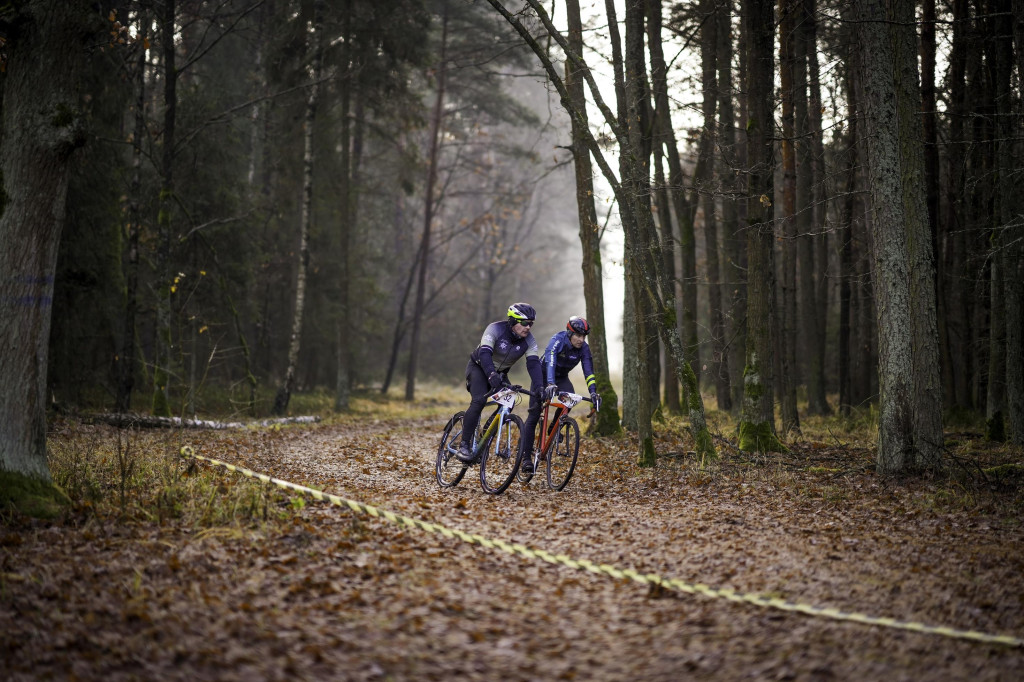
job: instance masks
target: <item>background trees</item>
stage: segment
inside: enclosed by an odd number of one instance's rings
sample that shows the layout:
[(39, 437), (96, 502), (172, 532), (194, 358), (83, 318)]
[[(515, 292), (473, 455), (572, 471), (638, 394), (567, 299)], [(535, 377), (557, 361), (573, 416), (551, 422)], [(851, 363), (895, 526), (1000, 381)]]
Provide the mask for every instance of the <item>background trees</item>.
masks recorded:
[[(537, 331), (544, 341), (572, 313), (606, 320), (607, 355), (637, 362), (624, 387), (626, 422), (644, 432), (659, 402), (701, 424), (704, 405), (743, 412), (745, 447), (776, 446), (775, 391), (779, 391), (783, 432), (836, 407), (845, 415), (893, 397), (888, 368), (894, 344), (909, 344), (914, 379), (908, 409), (919, 455), (892, 468), (933, 468), (941, 455), (941, 415), (986, 414), (989, 437), (1021, 439), (1021, 203), (1013, 191), (1021, 171), (1021, 21), (1011, 0), (927, 2), (917, 23), (911, 2), (712, 1), (674, 6), (632, 1), (618, 17), (613, 2), (569, 18), (558, 2), (551, 15), (537, 2), (510, 9), (522, 32), (489, 3), (415, 0), (228, 0), (224, 2), (127, 0), (77, 7), (75, 41), (28, 43), (42, 0), (14, 5), (2, 13), (4, 214), (0, 215), (6, 340), (1, 376), (11, 410), (31, 403), (37, 416), (4, 443), (38, 443), (42, 406), (110, 408), (189, 414), (213, 408), (264, 414), (275, 388), (291, 376), (296, 391), (324, 390), (342, 410), (352, 389), (389, 386), (400, 375), (410, 399), (424, 377), (456, 382), (479, 330), (512, 300), (530, 300), (542, 312)], [(82, 78), (81, 101), (54, 104), (70, 134), (35, 152), (18, 137), (26, 99), (17, 89), (39, 77), (22, 60), (23, 50), (46, 64), (85, 54), (63, 78)], [(619, 259), (596, 239), (624, 230), (629, 284), (624, 346), (604, 288)], [(28, 188), (17, 163), (32, 155), (68, 165), (66, 179)], [(889, 277), (906, 288), (907, 325), (889, 318)], [(20, 233), (27, 204), (50, 211), (38, 237)], [(52, 295), (52, 314), (32, 319), (13, 302)], [(304, 177), (316, 189), (308, 203), (308, 257), (300, 255)], [(884, 159), (892, 160), (902, 180), (882, 202)], [(903, 243), (907, 270), (890, 272), (884, 254)], [(308, 39), (319, 6), (320, 72)], [(300, 318), (295, 293), (304, 267), (307, 290)], [(878, 95), (881, 72), (891, 75), (893, 99)], [(305, 125), (312, 91), (317, 90), (316, 126)], [(293, 322), (298, 319), (299, 353), (289, 359)], [(621, 369), (600, 358), (610, 381), (619, 382)], [(892, 66), (873, 64), (884, 48), (893, 50)], [(898, 99), (891, 130), (881, 116)], [(893, 20), (905, 30), (870, 31)], [(86, 146), (71, 157), (81, 129)], [(306, 166), (306, 135), (316, 162)], [(880, 50), (860, 51), (869, 37)]]

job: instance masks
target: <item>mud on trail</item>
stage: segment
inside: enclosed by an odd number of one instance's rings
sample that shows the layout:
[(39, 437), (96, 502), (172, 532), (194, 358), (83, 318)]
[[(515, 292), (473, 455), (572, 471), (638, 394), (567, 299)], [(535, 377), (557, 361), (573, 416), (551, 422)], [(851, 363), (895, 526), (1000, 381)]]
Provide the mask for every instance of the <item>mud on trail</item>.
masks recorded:
[[(818, 618), (684, 594), (505, 554), (284, 493), (224, 470), (193, 473), (215, 477), (209, 499), (191, 501), (199, 511), (245, 488), (257, 491), (247, 517), (235, 502), (235, 523), (212, 524), (161, 512), (161, 500), (149, 502), (148, 511), (114, 517), (83, 503), (60, 524), (8, 518), (0, 528), (0, 679), (82, 679), (607, 680), (752, 679), (815, 680), (1015, 680), (1024, 675), (1024, 649)], [(1024, 637), (1024, 538), (1017, 492), (992, 492), (950, 502), (947, 483), (892, 485), (874, 476), (869, 451), (805, 442), (786, 455), (753, 459), (722, 444), (722, 465), (701, 473), (684, 438), (659, 440), (659, 467), (644, 471), (633, 466), (634, 446), (624, 439), (583, 439), (578, 468), (564, 492), (549, 491), (541, 475), (496, 497), (482, 493), (474, 467), (456, 489), (438, 489), (432, 463), (444, 418), (378, 419), (363, 416), (326, 425), (228, 433), (180, 431), (153, 436), (169, 462), (184, 443), (201, 454), (449, 528), (659, 576), (903, 620)], [(87, 436), (102, 445), (117, 441), (114, 428), (76, 424), (51, 435), (51, 442)]]

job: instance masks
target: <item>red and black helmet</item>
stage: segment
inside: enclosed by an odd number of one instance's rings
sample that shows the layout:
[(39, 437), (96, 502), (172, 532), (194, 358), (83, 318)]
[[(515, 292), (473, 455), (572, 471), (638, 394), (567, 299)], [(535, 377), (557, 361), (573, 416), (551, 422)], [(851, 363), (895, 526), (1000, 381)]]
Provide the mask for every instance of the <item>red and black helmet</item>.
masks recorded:
[(571, 316), (566, 325), (566, 330), (570, 332), (585, 336), (590, 333), (590, 325), (584, 318), (577, 316)]

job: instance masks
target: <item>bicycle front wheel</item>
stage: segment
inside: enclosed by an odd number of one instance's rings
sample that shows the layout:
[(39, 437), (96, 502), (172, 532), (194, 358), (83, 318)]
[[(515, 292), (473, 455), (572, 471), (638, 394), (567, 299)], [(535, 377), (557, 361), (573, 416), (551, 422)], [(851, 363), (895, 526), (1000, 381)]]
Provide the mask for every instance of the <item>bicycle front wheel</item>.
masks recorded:
[(555, 441), (548, 454), (546, 466), (547, 479), (549, 487), (554, 490), (559, 491), (566, 486), (574, 471), (578, 456), (579, 440), (579, 428), (577, 422), (572, 417), (562, 417), (559, 422)]
[(462, 480), (467, 467), (456, 457), (462, 436), (464, 412), (460, 411), (451, 418), (445, 427), (437, 453), (435, 467), (435, 474), (439, 485), (443, 488), (455, 487)]
[(523, 423), (520, 417), (511, 414), (506, 416), (501, 428), (490, 440), (481, 461), (480, 470), (481, 485), (484, 491), (491, 494), (502, 494), (515, 478), (520, 464), (520, 445)]

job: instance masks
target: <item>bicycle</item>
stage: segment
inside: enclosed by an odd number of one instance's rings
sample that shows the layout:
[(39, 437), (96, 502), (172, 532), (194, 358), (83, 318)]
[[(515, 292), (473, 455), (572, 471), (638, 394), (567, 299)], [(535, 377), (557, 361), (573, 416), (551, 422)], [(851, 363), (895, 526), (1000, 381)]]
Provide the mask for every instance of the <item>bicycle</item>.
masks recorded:
[[(575, 419), (569, 416), (570, 410), (582, 401), (594, 402), (589, 398), (570, 392), (560, 392), (544, 403), (541, 427), (536, 439), (536, 447), (531, 450), (532, 468), (528, 473), (520, 466), (517, 479), (525, 485), (529, 483), (537, 471), (540, 463), (545, 462), (547, 484), (553, 490), (560, 491), (566, 486), (574, 471), (577, 462), (580, 436), (579, 426)], [(593, 411), (599, 411), (600, 399), (593, 406)], [(554, 414), (549, 420), (551, 407), (555, 407)]]
[(451, 417), (445, 427), (437, 453), (435, 465), (436, 478), (442, 488), (454, 487), (461, 481), (469, 467), (479, 461), (481, 487), (486, 493), (498, 495), (504, 492), (515, 478), (520, 464), (520, 444), (523, 422), (519, 416), (512, 414), (512, 409), (520, 399), (519, 394), (530, 395), (519, 386), (509, 386), (500, 389), (488, 398), (497, 406), (474, 436), (471, 447), (474, 457), (473, 462), (465, 463), (456, 457), (462, 438), (462, 427), (465, 411), (460, 411)]

